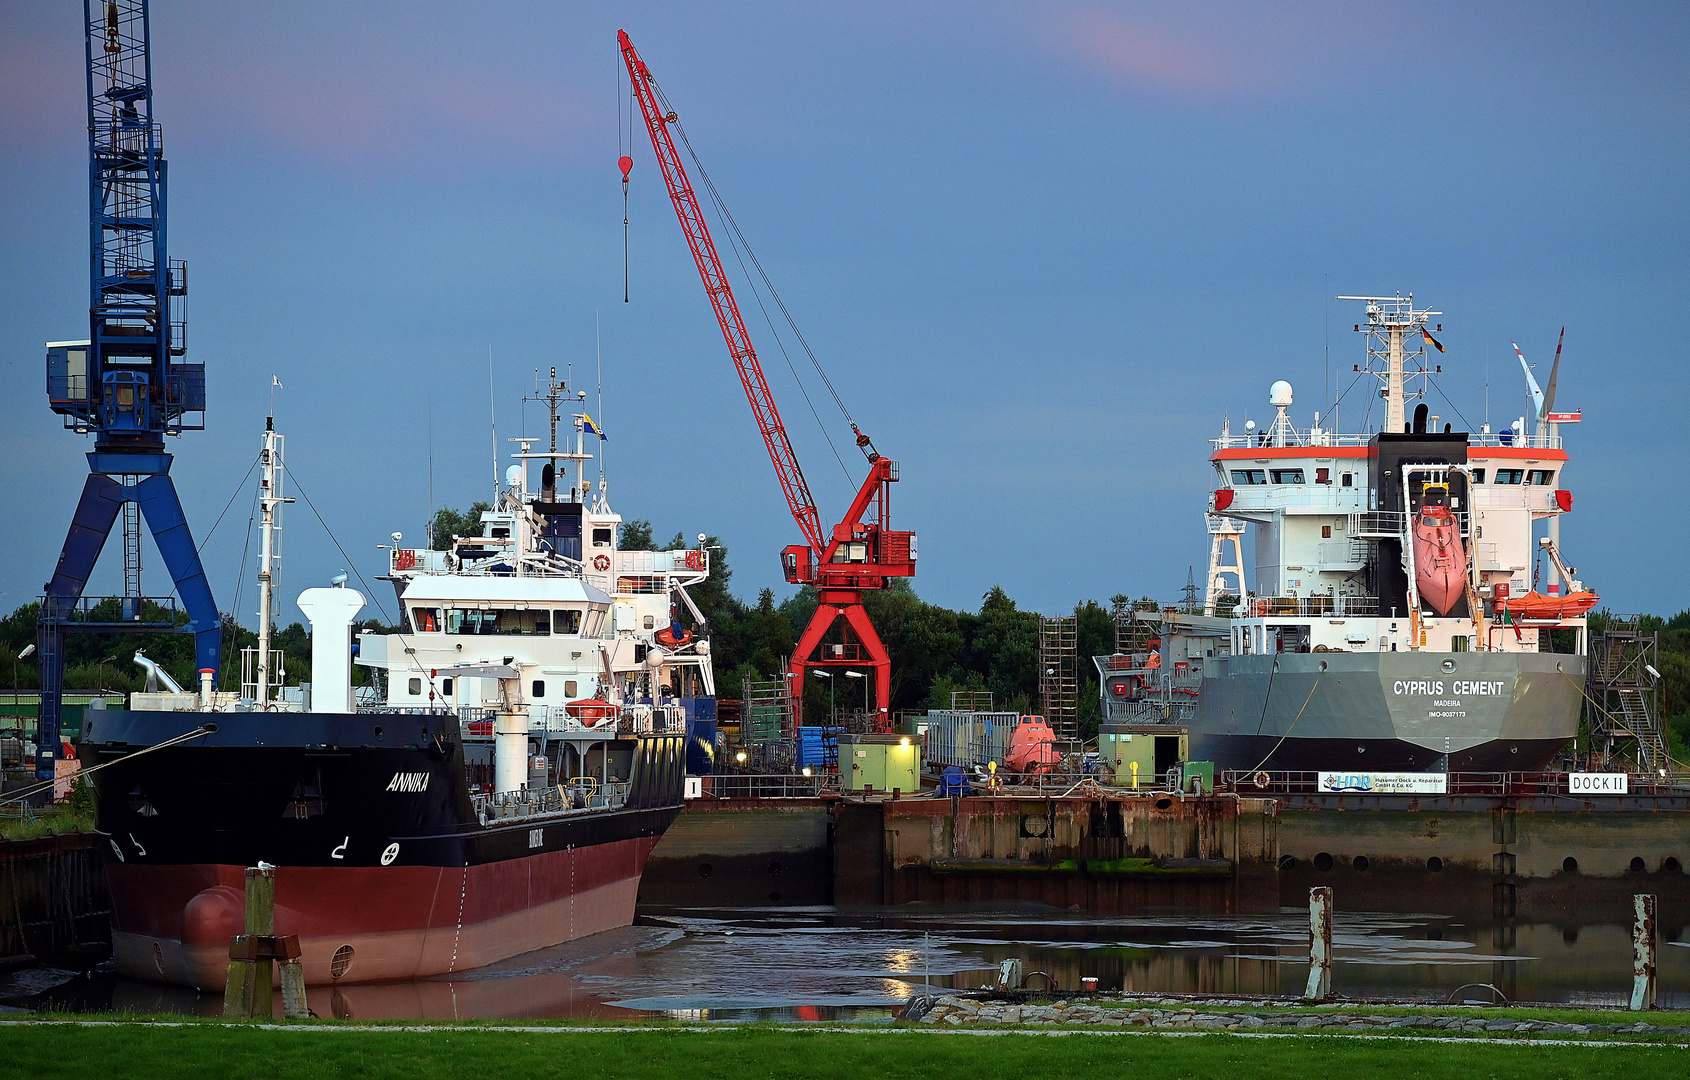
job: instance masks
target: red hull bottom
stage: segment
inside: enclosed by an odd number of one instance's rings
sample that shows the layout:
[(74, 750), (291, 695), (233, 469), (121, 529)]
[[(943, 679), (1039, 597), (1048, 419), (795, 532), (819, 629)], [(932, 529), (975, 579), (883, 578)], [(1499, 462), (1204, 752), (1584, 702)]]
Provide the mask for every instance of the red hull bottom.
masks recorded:
[[(414, 979), (475, 969), (518, 955), (632, 923), (641, 875), (655, 836), (466, 867), (282, 867), (277, 870), (275, 933), (298, 935), (307, 985)], [(226, 985), (230, 938), (244, 930), (244, 867), (221, 865), (152, 865), (108, 864), (113, 906), (113, 950), (120, 973), (218, 992)], [(342, 948), (351, 948), (350, 961), (336, 977), (335, 956)]]

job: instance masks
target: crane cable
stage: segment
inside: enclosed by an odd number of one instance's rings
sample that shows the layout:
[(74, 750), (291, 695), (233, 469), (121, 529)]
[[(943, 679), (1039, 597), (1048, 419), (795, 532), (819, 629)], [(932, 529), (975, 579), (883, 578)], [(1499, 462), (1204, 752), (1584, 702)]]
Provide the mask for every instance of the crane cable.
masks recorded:
[(728, 226), (727, 236), (747, 281), (781, 352), (834, 455), (849, 481), (850, 474), (819, 415), (775, 325), (745, 261), (750, 261), (839, 410), (854, 434), (861, 435), (860, 430), (767, 274), (692, 146), (676, 113), (655, 81), (648, 74), (647, 78), (664, 114), (664, 122), (672, 126), (678, 134), (722, 223)]

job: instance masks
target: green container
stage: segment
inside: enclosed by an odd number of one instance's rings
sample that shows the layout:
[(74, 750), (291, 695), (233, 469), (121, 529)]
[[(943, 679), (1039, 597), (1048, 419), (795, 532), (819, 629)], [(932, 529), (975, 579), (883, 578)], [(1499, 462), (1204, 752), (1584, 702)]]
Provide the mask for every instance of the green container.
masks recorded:
[(1187, 761), (1182, 764), (1182, 790), (1188, 793), (1197, 791), (1200, 780), (1202, 793), (1213, 793), (1214, 787), (1215, 767), (1213, 761)]
[(843, 790), (860, 791), (872, 787), (875, 792), (889, 792), (895, 789), (905, 794), (917, 794), (921, 791), (920, 768), (920, 741), (915, 737), (894, 735), (840, 734), (838, 743), (840, 785)]

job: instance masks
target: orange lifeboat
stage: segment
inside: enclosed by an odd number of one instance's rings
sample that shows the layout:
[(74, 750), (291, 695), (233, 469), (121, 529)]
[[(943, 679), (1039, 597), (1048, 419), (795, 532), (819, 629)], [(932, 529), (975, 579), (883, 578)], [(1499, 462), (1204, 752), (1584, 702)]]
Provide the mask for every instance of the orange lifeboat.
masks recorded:
[(618, 708), (613, 704), (602, 699), (581, 699), (565, 704), (565, 711), (577, 719), (585, 726), (590, 728), (603, 721), (614, 718)]
[(1582, 617), (1600, 601), (1598, 595), (1589, 591), (1577, 591), (1564, 596), (1543, 594), (1535, 590), (1503, 601), (1509, 614), (1517, 618), (1536, 620), (1551, 620)]
[(1413, 535), (1416, 582), (1419, 594), (1440, 615), (1447, 615), (1465, 593), (1467, 562), (1457, 522), (1447, 506), (1441, 500), (1448, 492), (1429, 487), (1427, 502), (1414, 516)]
[(1022, 716), (1012, 734), (1005, 763), (1009, 770), (1024, 775), (1046, 774), (1054, 771), (1061, 758), (1054, 745), (1054, 734), (1042, 716)]

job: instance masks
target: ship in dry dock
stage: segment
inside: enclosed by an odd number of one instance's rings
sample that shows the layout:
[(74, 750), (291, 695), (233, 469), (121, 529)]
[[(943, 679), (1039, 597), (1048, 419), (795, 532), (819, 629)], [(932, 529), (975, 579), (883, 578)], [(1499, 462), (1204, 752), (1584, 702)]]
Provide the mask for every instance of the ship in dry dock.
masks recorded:
[[(1293, 387), (1283, 380), (1270, 387), (1271, 424), (1237, 433), (1225, 424), (1209, 455), (1216, 482), (1204, 515), (1212, 547), (1201, 611), (1157, 613), (1161, 628), (1141, 651), (1097, 657), (1105, 724), (1173, 723), (1189, 729), (1189, 757), (1232, 771), (1303, 770), (1350, 773), (1538, 770), (1570, 745), (1578, 729), (1588, 652), (1586, 613), (1597, 601), (1561, 556), (1558, 521), (1574, 504), (1563, 475), (1569, 460), (1559, 428), (1579, 415), (1553, 412), (1559, 355), (1545, 394), (1525, 368), (1535, 412), (1495, 431), (1456, 432), (1421, 400), (1434, 371), (1425, 350), (1439, 347), (1432, 312), (1399, 297), (1344, 297), (1364, 303), (1369, 362), (1357, 373), (1378, 376), (1383, 415), (1379, 429), (1355, 434), (1293, 423)], [(1254, 565), (1247, 580), (1243, 537), (1253, 533)]]

